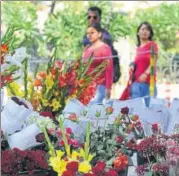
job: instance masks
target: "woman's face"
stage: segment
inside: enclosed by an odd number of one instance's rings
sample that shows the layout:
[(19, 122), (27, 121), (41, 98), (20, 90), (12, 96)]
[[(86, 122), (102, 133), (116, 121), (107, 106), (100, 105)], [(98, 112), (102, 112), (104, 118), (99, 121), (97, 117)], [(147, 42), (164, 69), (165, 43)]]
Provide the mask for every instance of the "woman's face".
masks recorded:
[(91, 27), (90, 26), (87, 30), (87, 36), (90, 42), (93, 43), (100, 39), (102, 34), (100, 33), (102, 32), (98, 32), (95, 28)]
[(139, 38), (144, 40), (148, 40), (151, 34), (150, 35), (150, 31), (147, 26), (148, 25), (143, 24), (139, 30), (138, 34)]

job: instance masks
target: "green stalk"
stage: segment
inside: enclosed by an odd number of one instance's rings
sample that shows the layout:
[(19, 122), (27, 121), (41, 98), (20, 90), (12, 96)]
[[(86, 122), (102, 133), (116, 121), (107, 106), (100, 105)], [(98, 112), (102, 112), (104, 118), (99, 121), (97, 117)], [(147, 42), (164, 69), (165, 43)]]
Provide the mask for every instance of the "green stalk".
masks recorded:
[(59, 123), (62, 134), (62, 138), (64, 142), (65, 148), (67, 155), (68, 156), (70, 157), (70, 146), (68, 144), (67, 139), (65, 133), (64, 127), (63, 126), (63, 122), (60, 116), (59, 121)]
[(28, 95), (27, 82), (28, 84), (27, 79), (27, 69), (28, 63), (27, 65), (28, 61), (27, 63), (28, 59), (27, 58), (23, 61), (24, 67), (24, 97), (26, 100)]
[(89, 121), (88, 124), (86, 132), (86, 140), (84, 146), (85, 156), (85, 160), (88, 160), (89, 151), (90, 147), (89, 149), (90, 141), (90, 136), (91, 124)]
[(56, 155), (54, 148), (49, 138), (45, 128), (43, 126), (42, 131), (44, 133), (45, 137), (46, 140), (50, 150), (52, 152), (52, 156), (55, 157)]

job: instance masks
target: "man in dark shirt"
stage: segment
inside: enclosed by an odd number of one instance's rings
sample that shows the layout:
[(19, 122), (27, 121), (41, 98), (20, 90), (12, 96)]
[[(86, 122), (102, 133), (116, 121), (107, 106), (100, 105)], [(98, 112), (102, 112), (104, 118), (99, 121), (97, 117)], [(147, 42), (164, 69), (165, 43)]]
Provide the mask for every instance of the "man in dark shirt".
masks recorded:
[[(96, 22), (100, 23), (101, 21), (102, 10), (100, 8), (96, 7), (90, 7), (88, 10), (88, 16), (87, 14), (88, 23), (90, 24), (94, 22)], [(107, 31), (104, 29), (102, 29), (102, 40), (111, 47), (112, 47), (112, 40), (111, 36), (108, 31)], [(89, 44), (90, 44), (90, 42), (88, 38), (87, 39), (87, 35), (85, 35), (83, 41), (83, 45), (85, 46)]]
[[(87, 18), (89, 24), (90, 24), (94, 22), (101, 23), (101, 19), (102, 11), (100, 8), (93, 6), (95, 7), (91, 7), (88, 9)], [(114, 56), (118, 55), (118, 52), (114, 49), (113, 44), (112, 38), (108, 31), (107, 31), (104, 29), (102, 29), (102, 41), (103, 41), (110, 46), (112, 51), (112, 55)], [(121, 74), (120, 71), (119, 59), (118, 56), (117, 57), (113, 57), (113, 63), (114, 67), (113, 74), (113, 83), (116, 83), (119, 79)], [(89, 44), (90, 44), (90, 42), (88, 38), (87, 39), (87, 35), (85, 35), (82, 42), (83, 42), (84, 47), (85, 46)]]

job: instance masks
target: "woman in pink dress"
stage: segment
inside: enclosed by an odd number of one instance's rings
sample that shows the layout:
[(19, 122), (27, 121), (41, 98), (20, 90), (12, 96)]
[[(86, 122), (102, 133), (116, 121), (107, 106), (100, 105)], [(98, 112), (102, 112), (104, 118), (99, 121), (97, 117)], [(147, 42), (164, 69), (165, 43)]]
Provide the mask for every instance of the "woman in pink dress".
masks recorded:
[(110, 47), (101, 40), (102, 36), (102, 29), (99, 23), (93, 23), (89, 25), (87, 29), (87, 36), (90, 42), (90, 44), (85, 47), (83, 54), (83, 58), (86, 62), (90, 57), (93, 52), (93, 60), (89, 68), (88, 73), (90, 73), (99, 65), (105, 61), (108, 60), (108, 63), (104, 72), (99, 76), (98, 81), (98, 85), (95, 97), (90, 101), (90, 104), (95, 104), (93, 103), (102, 104), (104, 99), (108, 100), (110, 97), (111, 93), (111, 89), (113, 81), (113, 69), (112, 52)]

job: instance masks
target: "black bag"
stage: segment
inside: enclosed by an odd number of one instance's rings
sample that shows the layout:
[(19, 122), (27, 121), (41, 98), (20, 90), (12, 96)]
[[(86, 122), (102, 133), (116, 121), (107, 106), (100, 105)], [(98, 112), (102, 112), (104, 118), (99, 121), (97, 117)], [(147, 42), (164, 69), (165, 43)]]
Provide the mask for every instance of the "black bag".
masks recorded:
[(113, 60), (113, 83), (116, 83), (119, 79), (121, 75), (120, 66), (120, 59), (118, 55), (118, 53), (114, 48), (112, 51), (113, 57), (114, 55)]

